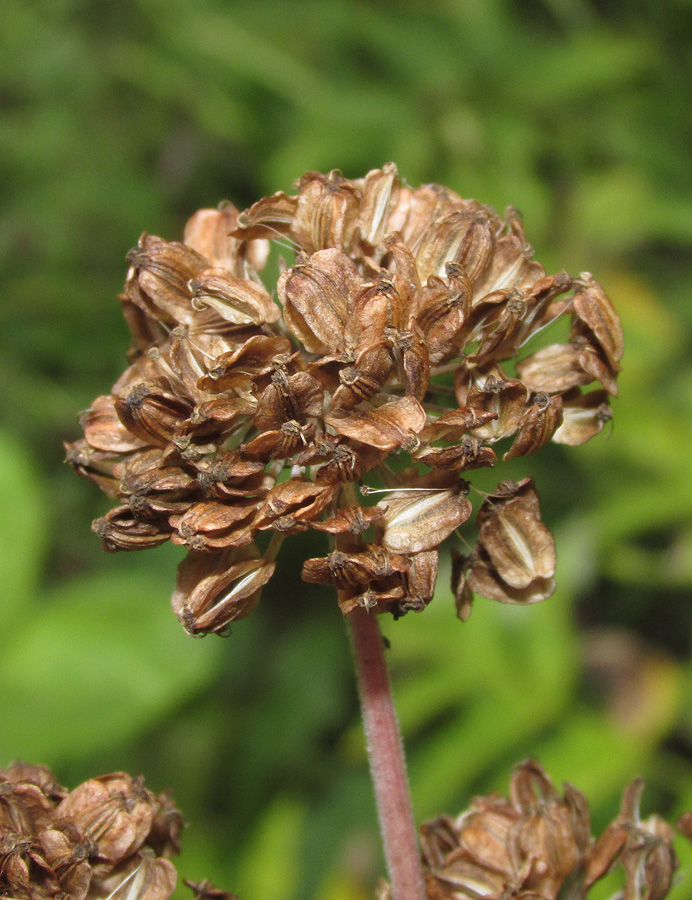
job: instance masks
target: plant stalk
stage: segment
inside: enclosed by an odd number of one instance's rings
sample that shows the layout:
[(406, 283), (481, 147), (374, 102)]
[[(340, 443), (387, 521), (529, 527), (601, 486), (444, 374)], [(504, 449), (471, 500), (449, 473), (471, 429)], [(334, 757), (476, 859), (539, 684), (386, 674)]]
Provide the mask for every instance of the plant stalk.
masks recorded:
[(425, 900), (426, 896), (412, 806), (398, 721), (394, 707), (384, 653), (384, 644), (376, 616), (357, 606), (347, 617), (350, 622), (364, 728), (386, 863), (389, 875), (393, 900)]

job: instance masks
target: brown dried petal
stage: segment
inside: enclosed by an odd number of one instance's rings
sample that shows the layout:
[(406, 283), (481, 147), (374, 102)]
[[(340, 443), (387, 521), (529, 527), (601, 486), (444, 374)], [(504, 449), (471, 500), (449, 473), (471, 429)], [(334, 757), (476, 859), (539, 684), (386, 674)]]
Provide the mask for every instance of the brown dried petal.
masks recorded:
[(236, 275), (244, 275), (247, 263), (255, 270), (260, 270), (264, 267), (269, 250), (269, 243), (265, 240), (256, 240), (246, 243), (230, 235), (237, 223), (238, 211), (231, 203), (225, 202), (216, 209), (201, 209), (190, 218), (185, 227), (184, 242), (216, 265), (223, 266)]
[(311, 444), (315, 436), (316, 428), (313, 424), (303, 425), (294, 420), (283, 423), (280, 429), (266, 431), (242, 446), (241, 451), (243, 456), (253, 460), (288, 459)]
[(403, 575), (406, 593), (405, 597), (399, 604), (397, 611), (400, 614), (411, 611), (420, 611), (428, 605), (433, 597), (437, 578), (439, 554), (436, 549), (412, 554), (410, 558), (410, 567)]
[(435, 488), (427, 489), (422, 488), (410, 491), (394, 491), (385, 495), (382, 504), (387, 507), (381, 523), (384, 530), (382, 540), (383, 546), (396, 553), (417, 553), (434, 549), (456, 528), (462, 524), (471, 516), (472, 503), (455, 488), (445, 489)]
[(127, 468), (123, 480), (123, 491), (130, 494), (129, 501), (131, 507), (137, 516), (149, 516), (156, 517), (162, 514), (170, 514), (184, 510), (199, 495), (199, 484), (189, 473), (178, 467), (166, 466), (161, 468), (153, 467), (140, 473)]
[(475, 436), (485, 440), (495, 441), (514, 434), (518, 428), (525, 411), (529, 393), (521, 381), (505, 378), (498, 368), (485, 376), (478, 385), (473, 385), (464, 396), (457, 395), (461, 405), (467, 405), (487, 413), (494, 413), (497, 417), (474, 430)]
[(193, 882), (184, 878), (184, 882), (195, 894), (194, 900), (240, 900), (235, 894), (223, 891), (207, 880), (200, 882)]
[(515, 234), (505, 234), (497, 239), (489, 264), (483, 274), (478, 279), (474, 279), (474, 297), (479, 298), (473, 304), (481, 303), (486, 295), (498, 291), (511, 290), (528, 291), (537, 280), (545, 277), (545, 269), (537, 262), (531, 259), (532, 250), (523, 237)]
[(340, 589), (345, 589), (368, 584), (377, 579), (406, 571), (410, 566), (410, 560), (402, 555), (389, 552), (385, 549), (376, 545), (371, 545), (366, 553), (349, 553), (338, 550), (333, 551), (328, 557), (308, 559), (304, 562), (301, 576), (304, 581), (314, 583), (333, 584)]
[(461, 334), (469, 315), (471, 307), (472, 291), (471, 283), (465, 272), (457, 266), (447, 264), (447, 279), (431, 277), (420, 293), (416, 314), (416, 321), (424, 334), (432, 365), (438, 364), (457, 351)]
[(439, 448), (429, 447), (414, 454), (417, 460), (433, 468), (448, 470), (456, 472), (486, 467), (492, 467), (497, 458), (495, 452), (490, 448), (484, 445), (481, 440), (465, 434), (459, 443), (446, 447)]
[(242, 398), (219, 397), (197, 404), (189, 417), (178, 425), (178, 434), (196, 438), (207, 437), (220, 438), (232, 431), (239, 421), (245, 417), (254, 415), (255, 405)]
[(468, 431), (480, 427), (497, 418), (497, 413), (485, 411), (472, 407), (462, 406), (440, 416), (433, 422), (427, 425), (420, 434), (422, 441), (428, 441), (442, 439), (458, 440)]
[(264, 287), (248, 279), (232, 275), (226, 268), (211, 268), (203, 271), (190, 281), (189, 287), (192, 295), (192, 305), (195, 310), (214, 309), (224, 320), (237, 325), (258, 325), (277, 322), (281, 315), (279, 307), (274, 303)]
[(471, 588), (468, 583), (467, 575), (467, 571), (474, 560), (461, 554), (456, 550), (452, 550), (452, 573), (451, 584), (452, 590), (455, 596), (455, 604), (458, 618), (462, 621), (466, 621), (469, 617), (471, 613), (474, 596)]
[[(580, 352), (579, 361), (585, 372), (589, 375), (591, 379), (599, 382), (607, 391), (610, 395), (615, 397), (618, 395), (617, 380), (617, 376), (599, 352), (588, 343), (587, 346)], [(575, 343), (582, 343), (579, 339)]]
[(444, 276), (447, 263), (454, 263), (463, 268), (468, 268), (475, 278), (485, 267), (492, 247), (493, 238), (488, 215), (476, 201), (467, 201), (464, 206), (433, 220), (424, 234), (416, 258), (416, 262), (421, 282), (425, 284), (430, 276)]
[(395, 333), (403, 329), (408, 318), (406, 295), (399, 292), (390, 274), (383, 271), (383, 276), (362, 284), (359, 283), (352, 288), (348, 303), (348, 315), (344, 331), (344, 342), (346, 347), (359, 351), (366, 347), (371, 346), (381, 341), (389, 329)]
[(165, 859), (154, 857), (145, 847), (140, 853), (124, 862), (99, 880), (98, 896), (106, 898), (126, 898), (126, 900), (169, 900), (177, 884), (177, 872), (171, 862)]
[(471, 590), (483, 597), (503, 603), (527, 605), (545, 600), (553, 594), (555, 589), (554, 579), (550, 578), (545, 579), (541, 578), (533, 580), (526, 588), (514, 588), (501, 579), (492, 561), (487, 557), (480, 556), (473, 559), (473, 564), (467, 576), (467, 584)]
[[(58, 878), (61, 890), (72, 900), (85, 900), (92, 878), (92, 868), (87, 856), (96, 854), (96, 846), (90, 842), (84, 842), (78, 830), (69, 823), (62, 822), (60, 829), (50, 827), (43, 829), (37, 837), (37, 842), (40, 846), (40, 852), (47, 866)], [(34, 880), (33, 889), (37, 887)]]
[(111, 498), (117, 498), (120, 493), (120, 472), (122, 468), (122, 456), (118, 454), (112, 454), (92, 449), (84, 439), (71, 443), (64, 443), (66, 454), (66, 461), (81, 478), (96, 483), (105, 494)]
[(419, 402), (412, 397), (406, 397), (386, 403), (377, 409), (365, 411), (334, 410), (325, 416), (325, 422), (343, 435), (382, 450), (392, 450), (398, 447), (405, 449), (414, 449), (418, 442), (416, 435), (426, 424), (426, 414)]
[(235, 226), (239, 211), (230, 202), (226, 202), (217, 209), (200, 209), (186, 222), (184, 233), (184, 243), (215, 264), (224, 266), (228, 269), (232, 269), (237, 257), (239, 242), (230, 235)]
[(191, 551), (178, 567), (177, 585), (171, 600), (173, 609), (189, 635), (223, 631), (230, 622), (244, 617), (252, 611), (259, 601), (262, 586), (269, 580), (275, 569), (275, 562), (267, 562), (251, 548), (240, 550), (233, 549), (217, 554), (210, 554)]

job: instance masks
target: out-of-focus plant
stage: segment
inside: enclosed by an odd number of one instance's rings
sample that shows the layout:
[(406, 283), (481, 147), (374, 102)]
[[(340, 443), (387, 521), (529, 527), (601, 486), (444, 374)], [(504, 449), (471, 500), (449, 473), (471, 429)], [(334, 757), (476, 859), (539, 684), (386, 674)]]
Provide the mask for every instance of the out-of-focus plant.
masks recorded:
[[(548, 446), (531, 466), (558, 548), (557, 595), (524, 619), (509, 607), (477, 606), (474, 640), (451, 628), (446, 570), (426, 617), (398, 622), (390, 653), (419, 816), (463, 808), (470, 793), (505, 789), (509, 762), (533, 752), (555, 779), (569, 778), (589, 795), (598, 829), (616, 812), (618, 788), (637, 770), (646, 776), (650, 804), (675, 815), (692, 804), (689, 650), (691, 564), (689, 452), (691, 440), (690, 285), (689, 51), (686, 4), (588, 3), (376, 5), (326, 0), (299, 17), (292, 3), (241, 4), (125, 2), (116, 4), (7, 2), (2, 7), (0, 174), (4, 188), (0, 234), (5, 303), (0, 314), (3, 427), (0, 476), (3, 554), (2, 759), (20, 755), (49, 762), (66, 784), (124, 766), (173, 789), (191, 824), (181, 865), (194, 878), (201, 872), (250, 896), (354, 896), (378, 866), (361, 831), (369, 801), (349, 682), (349, 659), (333, 610), (281, 560), (256, 613), (234, 629), (232, 651), (182, 639), (162, 604), (142, 600), (168, 594), (176, 553), (163, 547), (151, 559), (112, 560), (83, 538), (84, 522), (107, 511), (61, 464), (60, 441), (77, 435), (73, 414), (118, 373), (126, 336), (112, 299), (121, 282), (121, 258), (142, 229), (177, 235), (189, 210), (227, 195), (244, 204), (309, 168), (363, 172), (395, 157), (409, 182), (442, 181), (500, 208), (518, 201), (539, 256), (551, 269), (596, 270), (622, 316), (627, 350), (613, 432), (572, 455)], [(274, 584), (304, 597), (290, 618)], [(296, 536), (303, 558), (323, 552), (310, 536)], [(242, 771), (242, 779), (219, 791), (219, 772)], [(520, 459), (506, 464), (516, 481), (528, 474)], [(464, 770), (453, 765), (465, 733)], [(473, 481), (488, 492), (495, 485), (478, 472)], [(317, 659), (320, 675), (301, 690)], [(461, 657), (474, 678), (458, 677)]]

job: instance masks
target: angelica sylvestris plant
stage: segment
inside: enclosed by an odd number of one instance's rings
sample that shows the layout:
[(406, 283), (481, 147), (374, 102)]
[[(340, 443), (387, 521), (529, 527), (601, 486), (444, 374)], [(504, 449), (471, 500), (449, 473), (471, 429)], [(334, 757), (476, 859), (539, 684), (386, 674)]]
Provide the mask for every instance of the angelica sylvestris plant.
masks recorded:
[[(512, 801), (487, 798), (458, 820), (443, 819), (424, 830), (421, 862), (376, 615), (421, 612), (434, 597), (440, 547), (448, 538), (454, 555), (453, 584), (459, 618), (468, 618), (474, 593), (503, 603), (529, 604), (548, 598), (554, 589), (555, 549), (531, 478), (500, 483), (479, 502), (471, 532), (473, 471), (536, 452), (551, 441), (576, 446), (595, 436), (609, 419), (623, 348), (621, 323), (604, 291), (589, 273), (549, 275), (534, 258), (516, 210), (498, 213), (436, 184), (410, 189), (390, 163), (358, 180), (311, 172), (300, 178), (295, 195), (278, 192), (240, 213), (230, 204), (197, 212), (186, 225), (183, 242), (169, 242), (145, 233), (130, 254), (122, 307), (132, 335), (128, 367), (107, 395), (98, 397), (81, 418), (85, 438), (67, 446), (69, 462), (82, 477), (96, 482), (118, 505), (92, 525), (107, 550), (140, 550), (169, 541), (187, 547), (172, 598), (174, 612), (190, 635), (220, 632), (252, 611), (273, 571), (282, 541), (311, 528), (331, 536), (330, 553), (301, 561), (303, 580), (332, 587), (351, 628), (363, 712), (391, 886), (380, 892), (397, 900), (431, 897), (582, 897), (594, 881), (619, 859), (638, 886), (657, 883), (648, 893), (626, 893), (626, 897), (663, 897), (673, 869), (669, 836), (656, 826), (640, 826), (632, 787), (606, 849), (594, 850), (584, 796), (569, 788), (563, 800), (536, 764), (527, 764), (514, 776)], [(642, 828), (655, 834), (665, 865), (631, 849)], [(275, 285), (264, 275), (273, 240), (290, 256)], [(485, 862), (473, 855), (495, 839), (499, 843)]]

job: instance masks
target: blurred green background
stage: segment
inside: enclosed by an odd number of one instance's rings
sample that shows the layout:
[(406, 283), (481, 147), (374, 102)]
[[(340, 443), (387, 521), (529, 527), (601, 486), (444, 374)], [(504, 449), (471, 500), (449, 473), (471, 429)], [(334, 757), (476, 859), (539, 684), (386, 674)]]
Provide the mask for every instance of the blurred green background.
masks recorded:
[[(558, 593), (549, 601), (524, 611), (479, 600), (467, 624), (456, 623), (444, 568), (437, 598), (423, 615), (385, 622), (418, 819), (462, 809), (473, 793), (506, 788), (513, 762), (536, 756), (558, 783), (567, 779), (589, 794), (596, 828), (616, 813), (620, 789), (638, 773), (646, 776), (645, 813), (658, 809), (673, 817), (692, 806), (692, 221), (692, 5), (689, 0), (443, 0), (384, 2), (349, 0), (4, 0), (0, 7), (0, 264), (2, 268), (0, 484), (0, 766), (17, 757), (50, 765), (66, 785), (118, 768), (144, 774), (150, 788), (171, 788), (189, 823), (179, 869), (189, 879), (209, 878), (247, 900), (364, 900), (382, 871), (345, 630), (333, 598), (299, 581), (296, 554), (314, 554), (311, 536), (295, 538), (258, 610), (226, 639), (187, 639), (168, 608), (177, 555), (170, 546), (143, 554), (105, 555), (88, 525), (109, 503), (64, 466), (61, 442), (78, 437), (77, 413), (109, 387), (123, 367), (128, 338), (116, 298), (125, 277), (125, 255), (143, 229), (174, 240), (192, 211), (230, 198), (241, 208), (311, 169), (339, 168), (350, 178), (393, 159), (411, 185), (435, 180), (502, 210), (509, 203), (521, 209), (529, 238), (548, 270), (591, 271), (604, 284), (623, 317), (627, 346), (613, 426), (583, 448), (554, 447), (495, 471), (496, 477), (534, 475), (559, 547)], [(692, 850), (678, 846), (685, 868), (673, 897), (692, 896)]]

